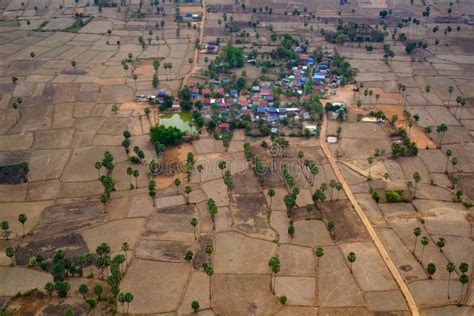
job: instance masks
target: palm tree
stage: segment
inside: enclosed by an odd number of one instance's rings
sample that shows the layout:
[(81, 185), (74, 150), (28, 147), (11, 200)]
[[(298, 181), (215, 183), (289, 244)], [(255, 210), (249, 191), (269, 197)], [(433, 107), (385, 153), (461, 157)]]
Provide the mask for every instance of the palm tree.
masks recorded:
[(455, 267), (454, 263), (450, 262), (448, 262), (446, 266), (446, 268), (448, 272), (448, 279), (447, 294), (447, 298), (450, 299), (450, 281), (452, 272), (454, 272), (455, 268)]
[(267, 193), (270, 199), (270, 213), (272, 209), (272, 200), (276, 193), (274, 189), (272, 188), (270, 188)]
[(211, 263), (211, 256), (213, 252), (213, 248), (212, 244), (207, 244), (205, 248), (205, 252), (206, 252), (208, 256), (208, 261), (210, 265)]
[(467, 275), (463, 273), (460, 277), (459, 280), (461, 283), (462, 284), (458, 306), (462, 306), (462, 302), (464, 286), (468, 283), (469, 279), (468, 275)]
[(193, 309), (194, 313), (196, 313), (197, 314), (200, 308), (200, 306), (199, 302), (194, 300), (193, 302), (192, 300), (191, 307)]
[(417, 185), (421, 180), (421, 175), (417, 172), (416, 172), (413, 174), (413, 178), (415, 182), (414, 191), (414, 196), (412, 197), (416, 198), (416, 195)]
[(192, 187), (190, 185), (186, 185), (184, 189), (185, 195), (186, 193), (187, 200), (187, 204), (189, 204), (189, 195), (192, 191)]
[(458, 163), (459, 161), (457, 157), (454, 157), (451, 159), (452, 169), (453, 174), (455, 171), (455, 167)]
[(343, 188), (343, 187), (342, 183), (338, 181), (336, 184), (335, 189), (336, 187), (337, 193), (336, 200), (338, 200), (339, 193)]
[(436, 272), (436, 266), (435, 264), (430, 262), (427, 266), (427, 272), (429, 276), (429, 279), (432, 279), (432, 275)]
[(34, 57), (36, 56), (34, 52), (32, 52), (31, 51), (30, 56), (32, 60), (32, 63), (34, 69), (35, 67)]
[(280, 270), (280, 261), (278, 256), (273, 256), (269, 261), (269, 263), (268, 264), (271, 270), (272, 274), (270, 287), (272, 291), (273, 294), (275, 294), (275, 281), (276, 275)]
[(416, 227), (413, 232), (415, 236), (415, 238), (414, 245), (412, 253), (415, 255), (416, 255), (416, 250), (417, 240), (418, 236), (420, 236), (422, 231), (420, 227)]
[(6, 221), (2, 221), (1, 226), (5, 240), (8, 240), (9, 238), (9, 230), (8, 232), (9, 227), (9, 223)]
[(128, 265), (127, 252), (129, 249), (129, 244), (126, 242), (124, 242), (121, 247), (122, 251), (124, 251), (125, 259), (125, 261)]
[(174, 181), (174, 187), (175, 185), (177, 189), (177, 193), (175, 194), (179, 194), (179, 187), (181, 184), (181, 180), (178, 178), (177, 177)]
[(102, 194), (100, 197), (100, 201), (103, 205), (103, 211), (105, 214), (106, 205), (109, 200), (108, 196), (106, 194)]
[(222, 160), (221, 159), (218, 163), (219, 170), (220, 168), (222, 172), (222, 174), (224, 173), (224, 169), (226, 169), (226, 161)]
[(352, 266), (353, 264), (356, 260), (356, 254), (353, 252), (349, 252), (348, 256), (347, 257), (347, 258), (350, 263), (350, 270), (351, 274), (353, 272), (352, 270)]
[(15, 251), (13, 247), (7, 247), (5, 250), (5, 252), (6, 256), (10, 258), (11, 260), (11, 266), (14, 266), (14, 259)]
[(369, 164), (368, 180), (371, 180), (371, 168), (370, 170), (372, 163), (373, 165), (374, 159), (374, 158), (370, 156), (370, 158), (369, 156), (367, 160)]
[(138, 178), (140, 174), (138, 169), (137, 171), (136, 169), (132, 171), (134, 172), (132, 174), (134, 178), (135, 176), (135, 182), (136, 186), (135, 186), (138, 190)]
[(25, 235), (25, 224), (27, 220), (27, 215), (23, 213), (20, 213), (18, 217), (18, 221), (22, 224), (23, 232), (23, 236), (22, 236), (24, 239)]
[(445, 173), (448, 173), (448, 165), (450, 160), (450, 156), (451, 157), (453, 153), (452, 150), (448, 149), (446, 151), (447, 161), (446, 159)]
[(88, 288), (86, 284), (81, 284), (79, 287), (79, 292), (83, 295), (83, 299), (86, 299), (86, 296), (88, 292)]
[(218, 209), (215, 202), (212, 198), (209, 198), (207, 204), (208, 210), (211, 216), (211, 218), (213, 225), (213, 229), (214, 231), (216, 227), (215, 224), (215, 217), (218, 213)]
[(448, 107), (449, 109), (450, 105), (451, 96), (454, 91), (454, 87), (450, 85), (448, 88), (449, 97), (448, 98)]
[(436, 127), (436, 131), (438, 134), (438, 148), (441, 148), (441, 144), (444, 137), (444, 135), (447, 131), (448, 130), (448, 126), (446, 124), (442, 123)]
[(319, 262), (320, 258), (324, 256), (324, 249), (321, 247), (317, 247), (315, 251), (315, 254), (317, 258), (317, 266), (319, 266)]
[(128, 315), (129, 307), (130, 303), (132, 302), (134, 298), (132, 293), (128, 292), (126, 294), (125, 292), (124, 299), (127, 304), (127, 313)]
[(327, 228), (329, 232), (331, 237), (334, 239), (335, 235), (334, 231), (335, 229), (335, 222), (331, 220), (327, 223)]
[(99, 161), (95, 163), (95, 167), (98, 171), (98, 178), (100, 179), (101, 176), (100, 171), (101, 167), (102, 169), (102, 163)]
[(200, 163), (196, 168), (199, 174), (199, 181), (201, 184), (201, 172), (202, 172), (204, 168)]
[(330, 193), (330, 198), (331, 202), (333, 198), (333, 193), (335, 186), (336, 188), (337, 182), (335, 179), (331, 179), (329, 182), (329, 186), (331, 190)]
[(431, 90), (431, 86), (430, 85), (426, 85), (428, 86), (425, 86), (425, 93), (426, 91), (425, 98), (425, 104), (427, 107), (428, 103), (427, 105), (428, 100), (427, 102), (428, 94), (429, 94)]
[(204, 263), (203, 266), (204, 270), (209, 277), (209, 297), (210, 301), (212, 297), (212, 280), (211, 278), (214, 273), (214, 269), (209, 265), (206, 263)]
[(425, 247), (429, 244), (429, 238), (427, 236), (423, 236), (421, 240), (421, 243), (423, 247), (422, 246), (422, 250), (420, 262), (421, 264), (423, 261), (423, 256)]
[(441, 237), (440, 236), (437, 242), (437, 246), (439, 247), (441, 253), (442, 251), (443, 253), (442, 248), (445, 246), (446, 242), (445, 238)]
[(466, 273), (469, 269), (469, 265), (467, 263), (463, 262), (459, 265), (459, 271), (460, 269), (461, 273)]
[(193, 227), (194, 239), (197, 240), (196, 231), (196, 227), (198, 224), (198, 219), (196, 218), (192, 218), (190, 222), (190, 223), (192, 226)]
[(289, 234), (291, 238), (293, 238), (295, 233), (295, 227), (291, 222), (290, 225), (288, 227), (288, 234)]
[(138, 76), (137, 74), (133, 74), (133, 78), (135, 86), (135, 94), (137, 91), (137, 82)]

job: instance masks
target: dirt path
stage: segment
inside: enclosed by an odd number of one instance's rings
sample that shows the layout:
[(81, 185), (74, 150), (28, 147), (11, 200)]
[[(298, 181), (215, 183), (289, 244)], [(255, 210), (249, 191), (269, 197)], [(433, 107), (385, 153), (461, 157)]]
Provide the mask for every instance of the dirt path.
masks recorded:
[[(190, 71), (184, 76), (182, 84), (183, 86), (187, 84), (191, 76), (199, 69), (198, 66), (199, 53), (200, 49), (199, 48), (195, 48), (193, 59), (193, 62)], [(204, 40), (204, 32), (206, 16), (206, 5), (205, 0), (203, 0), (202, 3), (203, 10), (202, 13), (202, 17), (200, 25), (200, 33), (199, 40), (200, 44), (202, 44)]]
[(336, 163), (336, 161), (328, 147), (326, 141), (326, 136), (328, 120), (324, 114), (320, 140), (320, 144), (339, 182), (342, 183), (344, 191), (367, 230), (370, 236), (372, 241), (378, 250), (381, 256), (403, 294), (412, 315), (416, 316), (420, 315), (414, 299), (396, 266), (391, 259), (387, 251), (375, 231), (371, 223), (358, 203), (349, 186), (342, 175)]

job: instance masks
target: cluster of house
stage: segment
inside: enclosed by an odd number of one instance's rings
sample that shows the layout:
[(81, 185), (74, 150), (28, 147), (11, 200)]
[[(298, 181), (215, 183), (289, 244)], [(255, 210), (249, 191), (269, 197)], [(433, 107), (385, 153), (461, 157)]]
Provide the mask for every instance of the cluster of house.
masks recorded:
[[(315, 63), (313, 58), (301, 52), (300, 58), (303, 63), (293, 68), (284, 78), (274, 82), (263, 82), (248, 89), (224, 89), (230, 85), (230, 80), (217, 81), (209, 80), (204, 88), (191, 87), (193, 101), (201, 100), (203, 112), (213, 107), (218, 107), (221, 122), (218, 126), (222, 131), (231, 127), (227, 122), (230, 117), (239, 118), (246, 118), (252, 121), (263, 119), (273, 124), (272, 132), (276, 132), (279, 120), (290, 118), (306, 121), (310, 121), (310, 114), (299, 105), (299, 101), (310, 101), (312, 93), (326, 94), (328, 89), (335, 88), (341, 84), (341, 78), (330, 73), (329, 66), (330, 54), (325, 54), (321, 62)], [(274, 107), (273, 87), (277, 87), (283, 92), (291, 92), (284, 96), (280, 96), (280, 107)], [(311, 94), (303, 95), (304, 87), (307, 80), (311, 80)], [(166, 96), (166, 91), (158, 91), (152, 98), (158, 100)], [(180, 111), (179, 100), (174, 100), (172, 109)], [(213, 49), (219, 46), (215, 43), (208, 43), (207, 49)], [(150, 97), (136, 96), (145, 99)]]

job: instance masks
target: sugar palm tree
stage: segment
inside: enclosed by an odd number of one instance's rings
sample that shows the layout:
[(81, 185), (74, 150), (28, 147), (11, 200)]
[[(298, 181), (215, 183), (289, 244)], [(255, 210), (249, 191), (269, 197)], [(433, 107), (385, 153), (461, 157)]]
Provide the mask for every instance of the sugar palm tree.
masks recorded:
[(130, 303), (133, 301), (134, 297), (132, 293), (128, 292), (126, 293), (125, 293), (124, 297), (125, 301), (127, 304), (127, 313), (128, 315), (129, 307)]
[(416, 198), (416, 195), (417, 185), (421, 180), (421, 175), (417, 172), (416, 171), (413, 175), (413, 178), (415, 182), (414, 189), (414, 193), (413, 197)]
[(184, 189), (184, 191), (186, 195), (187, 204), (189, 204), (189, 195), (192, 191), (192, 187), (190, 185), (186, 185)]
[(222, 172), (222, 176), (224, 173), (224, 169), (226, 169), (226, 161), (222, 160), (221, 159), (218, 163), (219, 170), (220, 168)]
[(201, 175), (202, 172), (204, 168), (200, 163), (196, 168), (199, 174), (199, 180), (200, 184), (202, 182)]
[(446, 132), (448, 131), (448, 126), (446, 124), (442, 123), (436, 127), (436, 131), (438, 135), (438, 148), (441, 148), (442, 141)]
[(337, 191), (336, 200), (338, 200), (339, 193), (343, 188), (343, 187), (342, 183), (338, 181), (339, 182), (337, 182), (335, 187)]
[(459, 280), (460, 281), (462, 286), (461, 285), (460, 298), (458, 304), (458, 306), (462, 306), (463, 292), (465, 284), (467, 284), (469, 281), (469, 276), (463, 273), (460, 277)]
[(137, 91), (137, 82), (138, 76), (137, 74), (133, 74), (133, 78), (135, 86), (135, 94)]
[(278, 256), (273, 256), (269, 261), (269, 263), (268, 264), (271, 270), (272, 274), (270, 288), (273, 294), (275, 294), (275, 281), (276, 275), (279, 271), (280, 273), (280, 260)]
[(138, 190), (138, 180), (139, 174), (140, 176), (139, 170), (134, 169), (132, 174), (135, 179), (135, 184), (136, 184), (135, 186)]
[(420, 263), (424, 262), (423, 261), (423, 256), (425, 247), (429, 244), (429, 238), (427, 236), (423, 236), (421, 240), (421, 243), (423, 247), (422, 248), (422, 252), (420, 257), (421, 259), (420, 258)]
[(274, 189), (272, 188), (270, 188), (267, 193), (270, 199), (270, 213), (272, 209), (272, 200), (276, 193)]
[(450, 102), (452, 94), (454, 91), (454, 87), (450, 85), (448, 87), (448, 94), (449, 92), (448, 101), (448, 109), (450, 106)]
[(420, 227), (416, 227), (413, 232), (415, 236), (414, 246), (413, 249), (412, 253), (415, 255), (416, 255), (416, 251), (417, 239), (421, 234), (421, 232), (422, 232)]
[(23, 213), (20, 213), (18, 217), (18, 221), (22, 224), (23, 232), (22, 238), (23, 237), (24, 239), (25, 235), (25, 224), (27, 220), (27, 215)]
[(425, 103), (426, 107), (428, 104), (428, 100), (427, 102), (428, 97), (428, 93), (429, 94), (431, 90), (431, 86), (430, 85), (426, 85), (425, 88), (425, 93), (426, 91), (425, 98)]
[(348, 256), (347, 257), (347, 258), (350, 263), (350, 270), (351, 274), (353, 272), (352, 267), (353, 263), (356, 261), (356, 257), (357, 258), (355, 253), (353, 252), (349, 252)]
[(1, 223), (1, 227), (3, 231), (3, 233), (5, 240), (8, 240), (9, 238), (9, 223), (6, 221), (2, 221)]
[(450, 160), (450, 156), (451, 157), (453, 153), (451, 149), (447, 149), (446, 151), (447, 161), (446, 159), (445, 173), (448, 173), (448, 165)]
[(175, 194), (179, 194), (179, 187), (181, 184), (181, 180), (178, 178), (177, 177), (174, 181), (174, 187), (175, 185), (177, 189), (177, 193)]
[(451, 159), (452, 169), (453, 174), (455, 171), (455, 167), (458, 163), (459, 161), (457, 157), (454, 157)]
[(293, 238), (295, 233), (295, 227), (291, 222), (290, 225), (288, 227), (288, 234), (289, 234), (291, 238)]
[(5, 252), (6, 256), (10, 258), (11, 260), (11, 266), (14, 266), (14, 259), (15, 251), (13, 247), (7, 247), (5, 250)]
[(197, 240), (196, 229), (197, 224), (198, 226), (198, 219), (196, 218), (192, 218), (190, 222), (190, 223), (193, 228), (194, 239)]
[(208, 261), (210, 265), (211, 263), (211, 257), (214, 250), (212, 244), (207, 244), (205, 248), (205, 252), (206, 252), (208, 256)]
[(450, 262), (448, 262), (446, 266), (446, 268), (448, 272), (448, 277), (447, 294), (447, 298), (450, 299), (450, 287), (451, 273), (455, 271), (455, 267), (454, 263)]
[(101, 176), (100, 171), (101, 167), (102, 169), (102, 163), (99, 161), (95, 163), (95, 167), (98, 171), (98, 178), (100, 179)]
[(315, 254), (317, 258), (317, 266), (319, 266), (319, 262), (320, 258), (324, 256), (324, 249), (321, 247), (317, 247), (315, 251)]
[(440, 250), (440, 252), (443, 252), (442, 249), (445, 245), (446, 243), (446, 239), (442, 237), (439, 237), (438, 241), (436, 243), (438, 247)]
[(334, 239), (335, 235), (334, 231), (335, 229), (335, 222), (331, 220), (327, 222), (327, 228), (329, 232), (331, 237)]
[(34, 52), (31, 52), (30, 55), (32, 62), (33, 68), (35, 68), (35, 64), (34, 60), (35, 56), (36, 56)]
[(429, 276), (429, 279), (432, 279), (432, 275), (436, 272), (436, 266), (435, 264), (430, 262), (427, 266), (427, 272)]

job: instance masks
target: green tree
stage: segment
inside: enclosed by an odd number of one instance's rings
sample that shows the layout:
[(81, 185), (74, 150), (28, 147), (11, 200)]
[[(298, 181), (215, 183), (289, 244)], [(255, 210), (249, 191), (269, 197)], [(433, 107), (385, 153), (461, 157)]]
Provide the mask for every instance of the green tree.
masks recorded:
[(134, 169), (132, 174), (135, 179), (135, 186), (138, 190), (138, 178), (140, 174), (139, 170)]
[(55, 291), (57, 292), (58, 296), (62, 298), (66, 297), (68, 292), (70, 289), (70, 284), (66, 281), (56, 281), (54, 285)]
[(219, 170), (220, 168), (223, 175), (224, 172), (224, 168), (225, 170), (227, 165), (226, 162), (227, 161), (221, 160), (218, 163)]
[(5, 252), (6, 256), (10, 258), (11, 262), (11, 266), (14, 266), (14, 259), (15, 251), (13, 247), (7, 247), (5, 250)]
[(268, 189), (267, 193), (270, 199), (270, 213), (272, 209), (272, 200), (276, 193), (274, 189), (273, 188), (269, 188), (271, 189)]
[(81, 284), (79, 287), (79, 292), (83, 295), (83, 299), (86, 299), (86, 296), (88, 292), (88, 288), (86, 284)]
[(189, 262), (193, 259), (193, 252), (189, 250), (189, 251), (186, 252), (184, 259), (185, 260)]
[(192, 226), (193, 227), (194, 239), (197, 240), (196, 229), (197, 224), (198, 226), (198, 219), (196, 218), (192, 218), (190, 222), (190, 223)]
[(421, 240), (421, 243), (423, 247), (422, 248), (422, 252), (420, 257), (421, 257), (420, 261), (422, 264), (423, 260), (423, 256), (425, 247), (429, 244), (429, 238), (427, 236), (423, 236)]
[(2, 221), (1, 226), (5, 240), (8, 240), (9, 238), (9, 223), (6, 221)]
[(319, 264), (320, 258), (324, 256), (324, 249), (321, 247), (317, 247), (315, 250), (315, 254), (317, 258), (317, 266), (319, 266)]
[(127, 252), (129, 249), (130, 248), (128, 243), (126, 242), (124, 242), (121, 247), (121, 248), (124, 253), (125, 257), (125, 261), (128, 265), (127, 255)]
[(422, 232), (420, 227), (416, 227), (415, 229), (414, 227), (413, 235), (414, 233), (415, 237), (414, 245), (412, 253), (415, 255), (416, 255), (416, 251), (417, 239), (421, 234), (421, 232)]
[(211, 245), (213, 244), (207, 244), (205, 248), (205, 252), (206, 252), (208, 256), (208, 261), (210, 265), (211, 262), (211, 257), (214, 250), (213, 246)]
[(436, 272), (436, 266), (435, 264), (430, 262), (427, 266), (427, 272), (429, 276), (429, 279), (432, 279), (432, 275)]
[(27, 215), (24, 213), (20, 213), (18, 217), (18, 221), (22, 224), (23, 234), (23, 239), (25, 236), (25, 224), (27, 220)]
[(53, 283), (49, 282), (44, 286), (44, 289), (51, 299), (53, 293), (55, 289), (55, 287)]
[(279, 271), (280, 272), (281, 265), (280, 264), (280, 260), (278, 256), (273, 256), (269, 261), (269, 263), (268, 264), (271, 270), (272, 274), (271, 282), (270, 287), (272, 291), (273, 294), (275, 294), (275, 281), (276, 275)]
[(349, 252), (348, 256), (347, 257), (347, 258), (350, 263), (350, 270), (351, 274), (353, 272), (352, 270), (352, 266), (353, 264), (356, 260), (356, 254), (353, 252)]
[(293, 238), (295, 233), (295, 226), (292, 224), (291, 223), (288, 227), (288, 234), (289, 234), (291, 238)]
[(465, 284), (467, 284), (469, 281), (469, 276), (463, 273), (460, 277), (459, 280), (462, 286), (461, 285), (460, 297), (459, 301), (458, 306), (462, 306), (463, 292)]
[(329, 230), (330, 235), (332, 238), (333, 240), (335, 237), (335, 222), (331, 220), (329, 222), (328, 220), (327, 226), (328, 232)]
[(450, 156), (451, 157), (453, 153), (451, 149), (447, 149), (446, 152), (447, 159), (446, 162), (445, 169), (445, 173), (448, 173), (448, 165), (450, 160)]
[(111, 110), (114, 114), (118, 114), (117, 113), (119, 109), (117, 104), (112, 104), (111, 109)]
[(181, 184), (181, 180), (178, 178), (177, 177), (174, 181), (174, 186), (175, 186), (177, 190), (177, 194), (179, 194), (179, 188)]
[(191, 307), (195, 313), (199, 313), (198, 312), (200, 308), (200, 305), (198, 301), (194, 300), (193, 302), (192, 300)]
[(127, 304), (127, 313), (128, 315), (129, 307), (130, 303), (133, 301), (134, 297), (132, 293), (128, 292), (126, 294), (125, 292), (124, 299)]
[(450, 287), (451, 273), (455, 271), (455, 267), (454, 263), (450, 262), (448, 262), (446, 266), (446, 270), (448, 271), (448, 280), (447, 291), (447, 295), (448, 301), (450, 298)]
[(103, 293), (103, 289), (101, 285), (100, 284), (96, 284), (93, 288), (93, 291), (96, 296), (97, 294), (97, 300), (100, 301), (102, 293)]
[(417, 172), (416, 172), (413, 174), (413, 178), (415, 182), (414, 191), (414, 193), (413, 197), (416, 198), (416, 194), (417, 188), (418, 183), (421, 181), (421, 175)]
[(186, 195), (187, 204), (189, 204), (189, 195), (192, 191), (192, 187), (190, 185), (186, 185), (184, 189), (184, 191)]
[(438, 241), (436, 243), (438, 247), (440, 250), (440, 252), (443, 252), (442, 249), (445, 245), (446, 243), (446, 239), (442, 237), (439, 237)]

